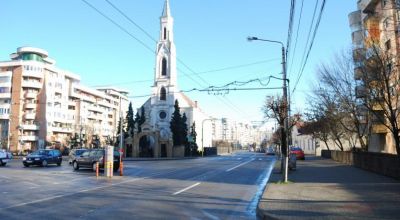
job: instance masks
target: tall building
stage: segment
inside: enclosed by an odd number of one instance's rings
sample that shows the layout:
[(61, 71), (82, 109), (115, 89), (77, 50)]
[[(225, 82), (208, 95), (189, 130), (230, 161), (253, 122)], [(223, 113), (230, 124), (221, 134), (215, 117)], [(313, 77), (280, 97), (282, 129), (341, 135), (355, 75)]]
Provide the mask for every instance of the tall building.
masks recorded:
[[(164, 7), (160, 19), (160, 34), (156, 49), (154, 81), (152, 88), (152, 95), (143, 105), (146, 120), (141, 133), (136, 135), (131, 154), (135, 157), (161, 157), (182, 156), (183, 151), (177, 147), (173, 147), (172, 138), (172, 134), (170, 130), (170, 123), (172, 115), (174, 111), (174, 106), (175, 100), (178, 100), (181, 111), (181, 114), (185, 113), (187, 120), (187, 125), (190, 126), (194, 123), (196, 124), (197, 140), (198, 147), (205, 146), (209, 146), (208, 142), (203, 144), (203, 140), (208, 140), (210, 135), (208, 135), (210, 129), (202, 129), (203, 120), (209, 117), (198, 107), (197, 101), (193, 101), (178, 89), (176, 62), (176, 51), (174, 42), (173, 21), (170, 10), (169, 1), (165, 0)], [(205, 130), (207, 134), (201, 134)], [(142, 112), (139, 108), (138, 112)]]
[(126, 91), (110, 88), (97, 90), (86, 87), (80, 84), (80, 77), (76, 74), (57, 68), (54, 60), (49, 58), (46, 51), (38, 48), (28, 47), (19, 47), (16, 52), (10, 55), (11, 60), (0, 62), (0, 111), (1, 147), (9, 147), (12, 152), (30, 151), (48, 146), (67, 146), (73, 136), (79, 136), (79, 140), (85, 140), (83, 144), (90, 145), (94, 139), (104, 143), (107, 137), (114, 138), (121, 104), (122, 109), (127, 109), (128, 100)]
[[(376, 55), (376, 48), (386, 54), (390, 54), (392, 59), (385, 68), (389, 69), (391, 80), (390, 85), (392, 90), (397, 93), (397, 89), (395, 89), (399, 75), (399, 68), (391, 68), (398, 65), (400, 48), (399, 41), (399, 21), (400, 15), (399, 6), (400, 1), (396, 0), (357, 0), (358, 10), (349, 14), (349, 21), (352, 32), (353, 55), (354, 65), (354, 77), (357, 83), (356, 91), (356, 95), (359, 100), (359, 110), (363, 124), (370, 131), (369, 138), (368, 150), (373, 152), (392, 153), (396, 153), (396, 150), (392, 135), (388, 128), (381, 121), (376, 119), (383, 116), (383, 112), (382, 105), (377, 105), (369, 111), (364, 104), (364, 100), (367, 94), (364, 86), (363, 75), (363, 69), (364, 61), (371, 59)], [(366, 120), (368, 115), (372, 115), (372, 120)], [(378, 103), (381, 100), (374, 100)]]

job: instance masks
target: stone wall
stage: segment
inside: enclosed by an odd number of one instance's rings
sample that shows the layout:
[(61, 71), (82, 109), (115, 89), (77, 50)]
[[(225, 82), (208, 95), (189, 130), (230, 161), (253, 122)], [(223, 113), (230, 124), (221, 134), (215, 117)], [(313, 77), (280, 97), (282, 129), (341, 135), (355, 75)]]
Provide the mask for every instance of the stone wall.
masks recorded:
[(400, 180), (400, 159), (397, 155), (380, 153), (366, 152), (335, 151), (331, 151), (323, 150), (321, 156), (326, 158), (330, 158), (341, 163), (350, 165), (380, 174), (392, 177)]

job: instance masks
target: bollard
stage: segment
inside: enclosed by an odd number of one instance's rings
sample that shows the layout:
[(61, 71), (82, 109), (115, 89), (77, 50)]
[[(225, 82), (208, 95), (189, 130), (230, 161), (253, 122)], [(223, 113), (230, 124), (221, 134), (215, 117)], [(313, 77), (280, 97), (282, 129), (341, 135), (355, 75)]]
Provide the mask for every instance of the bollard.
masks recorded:
[(100, 176), (99, 175), (99, 162), (96, 162), (96, 177)]
[(123, 163), (121, 160), (120, 165), (120, 176), (123, 176)]

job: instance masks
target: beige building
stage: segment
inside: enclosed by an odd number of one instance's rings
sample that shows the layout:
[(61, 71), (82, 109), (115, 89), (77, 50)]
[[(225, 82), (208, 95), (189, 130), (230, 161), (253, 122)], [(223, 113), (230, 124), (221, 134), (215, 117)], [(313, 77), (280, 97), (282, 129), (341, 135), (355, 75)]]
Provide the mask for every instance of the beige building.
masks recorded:
[(85, 145), (90, 145), (93, 137), (97, 137), (103, 144), (107, 137), (115, 137), (117, 123), (119, 119), (120, 105), (123, 109), (127, 109), (128, 103), (127, 92), (113, 88), (93, 89), (81, 85), (79, 75), (57, 68), (54, 60), (50, 59), (47, 52), (39, 48), (27, 47), (19, 47), (16, 52), (10, 55), (11, 60), (0, 62), (0, 126), (1, 144), (10, 148), (10, 150), (18, 152), (43, 148), (50, 145), (67, 146), (70, 138), (76, 134), (86, 141)]
[[(352, 32), (353, 56), (355, 66), (354, 73), (354, 77), (359, 85), (356, 88), (356, 95), (360, 102), (358, 111), (366, 113), (361, 117), (365, 117), (368, 113), (367, 109), (363, 106), (363, 100), (365, 96), (365, 89), (362, 85), (362, 70), (363, 60), (367, 60), (374, 56), (374, 47), (378, 48), (386, 54), (390, 54), (393, 60), (390, 62), (393, 67), (398, 66), (399, 44), (399, 18), (400, 14), (399, 9), (399, 5), (400, 1), (396, 0), (357, 0), (358, 10), (349, 14), (349, 21)], [(369, 121), (363, 120), (370, 132), (368, 150), (373, 152), (392, 153), (396, 153), (396, 150), (392, 135), (385, 125), (373, 118)], [(392, 70), (390, 73), (393, 80), (392, 86), (394, 91), (396, 91), (395, 86), (399, 75), (398, 68), (387, 68)], [(374, 111), (373, 117), (383, 116), (383, 108), (378, 106), (372, 110)]]

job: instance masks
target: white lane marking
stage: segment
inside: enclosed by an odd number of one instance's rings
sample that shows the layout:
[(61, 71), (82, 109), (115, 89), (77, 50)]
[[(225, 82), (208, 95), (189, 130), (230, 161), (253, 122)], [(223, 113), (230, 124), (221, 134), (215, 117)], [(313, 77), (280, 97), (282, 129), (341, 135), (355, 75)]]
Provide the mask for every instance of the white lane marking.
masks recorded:
[(177, 195), (192, 188), (197, 186), (201, 184), (202, 183), (198, 182), (190, 186), (176, 192), (171, 195)]
[(243, 158), (238, 158), (236, 159), (241, 160)]
[(208, 217), (210, 219), (215, 220), (219, 220), (220, 218), (209, 213), (205, 211), (202, 211), (204, 215)]
[(225, 171), (228, 172), (229, 172), (239, 167), (248, 163), (252, 162), (254, 159), (252, 159), (248, 161), (240, 164)]
[(260, 161), (263, 159), (259, 158), (259, 162)]
[(62, 194), (45, 198), (17, 204), (2, 208), (0, 208), (0, 211), (12, 208), (19, 207), (32, 204), (38, 203), (55, 199), (64, 197), (69, 196), (75, 195), (80, 193), (94, 191), (100, 189), (109, 188), (115, 186), (137, 181), (145, 179), (149, 179), (149, 178), (167, 174), (172, 174), (170, 173), (179, 172), (176, 170), (172, 170), (174, 171), (163, 173), (157, 173), (153, 175), (150, 175), (146, 177), (143, 177), (135, 179), (128, 180), (117, 183), (113, 183), (109, 185), (102, 186), (91, 188), (86, 189), (75, 192)]
[(13, 179), (5, 176), (4, 176), (1, 175), (0, 177), (8, 180), (9, 180)]

